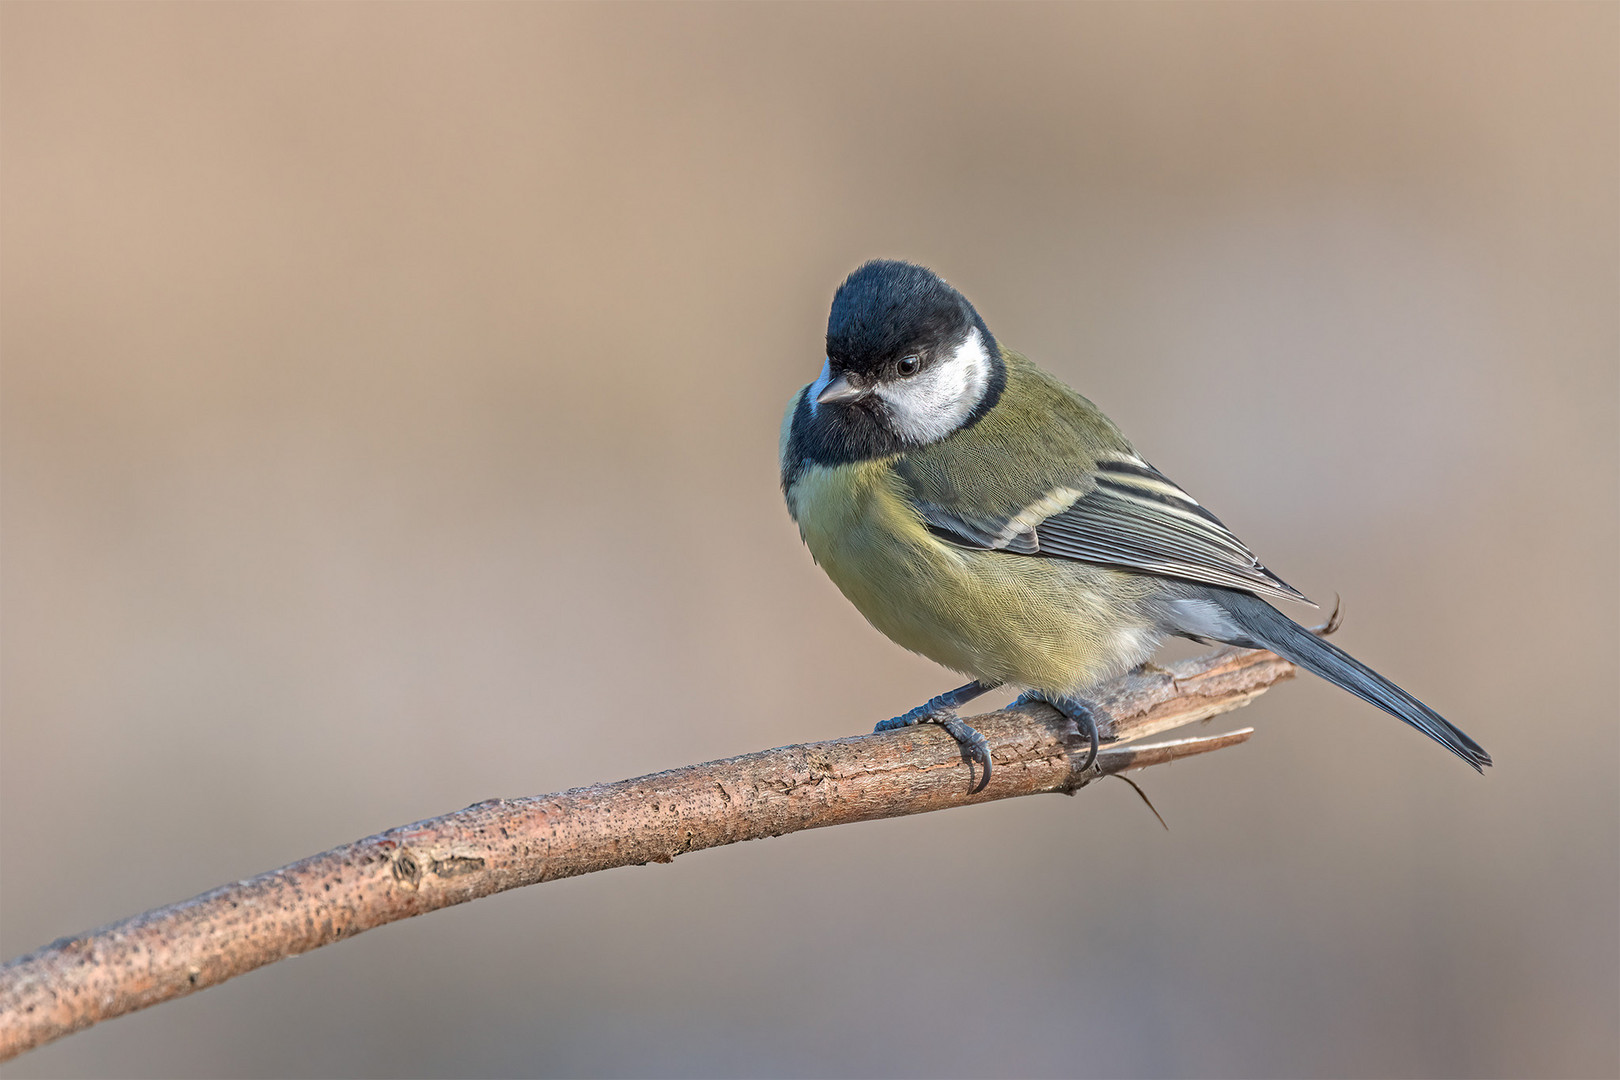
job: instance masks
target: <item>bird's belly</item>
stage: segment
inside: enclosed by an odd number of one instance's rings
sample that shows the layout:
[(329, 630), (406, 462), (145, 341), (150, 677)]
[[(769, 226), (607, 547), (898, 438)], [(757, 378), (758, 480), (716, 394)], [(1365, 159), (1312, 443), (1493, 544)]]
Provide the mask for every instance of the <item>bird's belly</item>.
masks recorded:
[(1152, 587), (1143, 577), (1074, 561), (961, 548), (935, 539), (903, 500), (872, 491), (819, 489), (815, 476), (806, 476), (795, 486), (802, 534), (816, 561), (869, 622), (892, 640), (945, 666), (987, 682), (1003, 682), (1055, 694), (1078, 694), (1148, 658), (1161, 637), (1144, 599)]

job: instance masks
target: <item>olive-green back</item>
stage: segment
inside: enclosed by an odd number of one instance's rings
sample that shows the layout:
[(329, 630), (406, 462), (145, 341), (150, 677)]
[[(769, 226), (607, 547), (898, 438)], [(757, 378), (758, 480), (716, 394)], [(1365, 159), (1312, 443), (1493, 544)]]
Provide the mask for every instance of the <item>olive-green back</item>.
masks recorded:
[(976, 516), (994, 515), (1012, 517), (1060, 487), (1085, 492), (1095, 485), (1091, 472), (1098, 459), (1133, 454), (1132, 448), (1119, 429), (1090, 402), (1015, 352), (1002, 351), (1008, 377), (1001, 401), (970, 428), (902, 456), (895, 467), (919, 501), (950, 509), (964, 506)]

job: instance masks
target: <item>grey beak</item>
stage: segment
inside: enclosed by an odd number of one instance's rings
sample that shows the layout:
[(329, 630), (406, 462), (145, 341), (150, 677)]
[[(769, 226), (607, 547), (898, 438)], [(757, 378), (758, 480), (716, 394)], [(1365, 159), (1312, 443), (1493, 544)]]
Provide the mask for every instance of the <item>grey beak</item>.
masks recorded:
[(817, 404), (843, 403), (860, 399), (868, 395), (871, 390), (854, 385), (846, 375), (840, 375), (830, 381), (818, 395), (816, 399)]

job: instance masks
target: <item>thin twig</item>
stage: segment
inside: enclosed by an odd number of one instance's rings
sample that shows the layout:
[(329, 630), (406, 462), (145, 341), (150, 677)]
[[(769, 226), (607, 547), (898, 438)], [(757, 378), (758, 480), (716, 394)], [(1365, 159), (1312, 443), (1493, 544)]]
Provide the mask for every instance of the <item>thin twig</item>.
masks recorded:
[(1129, 785), (1158, 821), (1165, 831), (1169, 831), (1168, 824), (1141, 786), (1134, 780), (1120, 772), (1113, 777)]
[(988, 788), (977, 794), (960, 750), (947, 734), (931, 726), (782, 748), (544, 796), (492, 801), (395, 829), (86, 934), (65, 938), (0, 967), (0, 1061), (105, 1020), (223, 982), (231, 977), (384, 924), (513, 888), (625, 865), (666, 862), (689, 851), (831, 825), (910, 814), (1044, 792), (1072, 793), (1097, 778), (1230, 746), (1248, 739), (1251, 729), (1143, 745), (1151, 736), (1240, 707), (1294, 670), (1270, 653), (1227, 649), (1165, 669), (1143, 669), (1123, 677), (1095, 696), (1115, 719), (1111, 741), (1084, 774), (1076, 768), (1085, 755), (1070, 722), (1042, 704), (973, 718), (990, 745), (994, 769)]

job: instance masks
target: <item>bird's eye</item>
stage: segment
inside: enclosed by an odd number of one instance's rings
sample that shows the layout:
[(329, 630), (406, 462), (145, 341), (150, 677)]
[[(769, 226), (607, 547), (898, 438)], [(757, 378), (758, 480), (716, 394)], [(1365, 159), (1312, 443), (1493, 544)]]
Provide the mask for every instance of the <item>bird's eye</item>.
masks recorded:
[(898, 374), (903, 377), (910, 377), (914, 375), (919, 371), (921, 364), (920, 359), (916, 356), (908, 356), (903, 358), (898, 362), (897, 367)]

